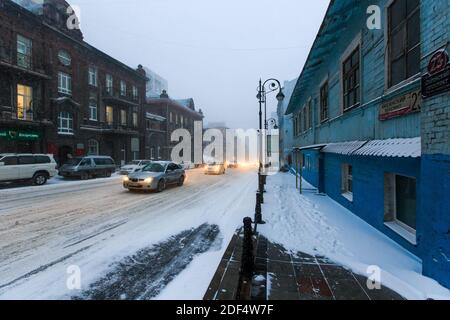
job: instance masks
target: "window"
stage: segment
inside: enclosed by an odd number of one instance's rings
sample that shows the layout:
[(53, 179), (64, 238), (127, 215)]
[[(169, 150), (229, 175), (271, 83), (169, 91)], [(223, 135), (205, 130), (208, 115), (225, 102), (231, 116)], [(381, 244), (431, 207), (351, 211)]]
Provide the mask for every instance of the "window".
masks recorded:
[(158, 159), (159, 159), (163, 158), (161, 156), (161, 148), (159, 145), (157, 148), (157, 155)]
[(173, 114), (174, 113), (170, 112), (170, 123), (173, 123)]
[(47, 156), (35, 156), (35, 163), (40, 164), (44, 164), (51, 163), (51, 161), (49, 157)]
[(392, 173), (385, 173), (385, 222), (390, 223), (390, 227), (397, 231), (411, 242), (416, 243), (415, 233), (416, 235), (416, 217), (417, 205), (416, 201), (417, 195), (417, 183), (415, 178), (399, 175)]
[(307, 117), (308, 129), (311, 129), (313, 126), (312, 105), (312, 99), (310, 99), (307, 104)]
[(5, 166), (11, 166), (16, 165), (18, 164), (18, 160), (17, 157), (6, 157), (2, 159), (1, 158), (0, 162), (3, 162)]
[(127, 114), (126, 110), (123, 110), (123, 108), (120, 112), (120, 122), (122, 126), (126, 126), (127, 124)]
[(113, 92), (113, 79), (112, 75), (108, 74), (106, 76), (106, 89), (108, 93), (112, 94)]
[(20, 156), (19, 159), (19, 165), (27, 165), (34, 164), (36, 163), (35, 158), (34, 156)]
[(151, 147), (150, 152), (150, 158), (151, 160), (155, 159), (155, 151), (154, 147)]
[(328, 86), (328, 82), (327, 82), (321, 87), (320, 92), (320, 122), (324, 122), (328, 120), (329, 115), (328, 114), (329, 97), (328, 94), (329, 90)]
[(184, 119), (183, 115), (180, 115), (180, 122), (182, 128), (184, 125)]
[(132, 90), (133, 99), (136, 100), (138, 99), (138, 90), (136, 86), (134, 86), (133, 85)]
[(92, 66), (90, 67), (89, 68), (89, 85), (97, 87), (97, 72), (98, 72), (96, 67)]
[(107, 106), (106, 109), (106, 121), (108, 125), (113, 125), (113, 107), (109, 106)]
[(29, 69), (33, 68), (32, 67), (32, 40), (31, 40), (20, 35), (17, 35), (17, 65), (24, 68)]
[(65, 66), (70, 66), (71, 64), (71, 58), (70, 54), (66, 51), (64, 50), (60, 50), (58, 53), (58, 58), (62, 65), (63, 64)]
[(33, 90), (31, 87), (19, 84), (17, 86), (17, 118), (21, 120), (33, 120), (33, 116), (32, 101)]
[(343, 92), (344, 112), (354, 107), (360, 103), (360, 50), (358, 46), (343, 63)]
[(98, 121), (97, 103), (95, 100), (90, 100), (89, 105), (89, 120), (94, 121)]
[(393, 86), (419, 73), (420, 73), (421, 47), (420, 38), (420, 0), (395, 0), (389, 8), (389, 86)]
[(342, 167), (342, 192), (343, 196), (347, 198), (348, 200), (353, 201), (353, 168), (351, 165), (347, 164), (343, 164)]
[(58, 133), (61, 134), (73, 134), (73, 117), (70, 113), (66, 112), (61, 112), (59, 113), (58, 122)]
[(120, 81), (120, 93), (122, 96), (126, 96), (127, 92), (127, 86), (125, 82), (124, 81)]
[(133, 123), (133, 125), (136, 129), (138, 126), (138, 116), (137, 112), (133, 112), (132, 117)]
[(72, 92), (72, 80), (71, 76), (65, 73), (61, 72), (59, 72), (58, 75), (58, 92), (64, 94), (69, 94), (69, 96)]
[(99, 154), (99, 144), (97, 140), (93, 139), (92, 139), (88, 141), (88, 155), (92, 155), (95, 156)]

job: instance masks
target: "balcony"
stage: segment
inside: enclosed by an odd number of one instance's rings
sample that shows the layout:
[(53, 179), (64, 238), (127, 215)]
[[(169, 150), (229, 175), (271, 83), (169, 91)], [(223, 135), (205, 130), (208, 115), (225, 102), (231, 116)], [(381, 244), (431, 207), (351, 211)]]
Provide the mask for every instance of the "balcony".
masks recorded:
[(32, 56), (19, 53), (6, 46), (0, 46), (0, 67), (4, 67), (17, 70), (18, 71), (23, 72), (29, 75), (38, 77), (46, 79), (51, 79), (51, 77), (47, 75), (47, 72), (50, 68), (48, 64), (44, 63), (44, 59), (43, 55), (35, 53)]
[(106, 133), (116, 134), (125, 135), (139, 135), (138, 128), (137, 128), (130, 126), (126, 126), (116, 123), (111, 124), (105, 123), (103, 124), (102, 125), (102, 131)]
[(16, 108), (11, 106), (0, 106), (0, 122), (4, 123), (8, 123), (18, 125), (38, 126), (43, 124), (47, 124), (49, 121), (43, 118), (43, 106), (41, 101), (35, 101), (32, 108), (24, 112), (18, 112)]
[(138, 96), (134, 95), (133, 94), (129, 92), (123, 93), (116, 89), (112, 87), (107, 87), (103, 89), (102, 94), (103, 99), (106, 101), (118, 102), (123, 104), (127, 104), (133, 106), (139, 106), (139, 100)]

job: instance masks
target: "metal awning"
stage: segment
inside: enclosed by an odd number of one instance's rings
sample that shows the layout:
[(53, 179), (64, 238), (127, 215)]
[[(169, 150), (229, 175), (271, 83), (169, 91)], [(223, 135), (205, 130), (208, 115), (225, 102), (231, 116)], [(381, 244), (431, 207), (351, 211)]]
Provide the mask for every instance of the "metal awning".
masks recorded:
[(296, 147), (292, 148), (294, 152), (298, 151), (311, 150), (315, 149), (320, 150), (328, 145), (326, 144), (317, 144), (315, 145), (308, 146), (302, 147)]
[(322, 151), (320, 152), (345, 155), (385, 157), (416, 158), (421, 157), (421, 140), (420, 136), (415, 138), (402, 138), (381, 140), (359, 141), (345, 142), (339, 143), (319, 144), (302, 147), (294, 147), (292, 151), (299, 151), (316, 149)]
[(354, 152), (353, 155), (367, 156), (390, 157), (403, 157), (416, 158), (421, 157), (421, 137), (415, 138), (395, 139), (379, 140), (375, 140), (367, 142), (364, 146)]
[(367, 141), (352, 141), (354, 142), (333, 143), (328, 144), (327, 146), (322, 149), (322, 152), (327, 153), (331, 153), (345, 155), (352, 155), (356, 150), (360, 149), (363, 145), (367, 143)]

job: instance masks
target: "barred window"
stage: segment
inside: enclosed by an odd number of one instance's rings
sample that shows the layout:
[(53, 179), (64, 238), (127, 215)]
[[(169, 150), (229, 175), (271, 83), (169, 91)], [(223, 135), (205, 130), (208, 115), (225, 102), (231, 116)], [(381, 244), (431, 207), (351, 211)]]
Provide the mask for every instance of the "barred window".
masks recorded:
[(352, 52), (348, 58), (344, 61), (343, 66), (343, 92), (344, 108), (344, 112), (356, 106), (360, 103), (360, 48), (358, 47)]

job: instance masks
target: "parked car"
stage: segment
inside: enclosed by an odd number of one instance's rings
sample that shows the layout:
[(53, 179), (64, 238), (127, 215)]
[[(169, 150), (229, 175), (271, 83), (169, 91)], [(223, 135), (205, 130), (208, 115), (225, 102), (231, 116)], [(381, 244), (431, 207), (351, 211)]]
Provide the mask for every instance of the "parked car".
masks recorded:
[(232, 161), (228, 163), (228, 168), (235, 169), (237, 169), (239, 166), (237, 162), (238, 161)]
[(107, 156), (88, 156), (86, 157), (78, 157), (71, 159), (59, 169), (59, 175), (65, 177), (65, 178), (74, 177), (84, 180), (91, 178), (100, 177), (109, 177), (115, 172), (116, 168), (115, 162), (111, 157)]
[(222, 163), (209, 163), (205, 168), (205, 174), (208, 175), (222, 175), (226, 173), (226, 169), (224, 164)]
[(0, 182), (25, 181), (31, 181), (36, 185), (44, 185), (48, 180), (57, 174), (57, 169), (56, 171), (57, 164), (52, 155), (40, 154), (0, 154)]
[(164, 191), (169, 184), (176, 184), (179, 186), (183, 186), (186, 178), (185, 170), (181, 166), (171, 162), (153, 162), (146, 166), (141, 171), (130, 174), (123, 179), (123, 187), (131, 191), (135, 190), (154, 191), (160, 192)]
[(121, 175), (127, 175), (131, 173), (135, 172), (141, 169), (151, 163), (151, 161), (149, 160), (133, 160), (133, 161), (121, 167), (120, 172)]

